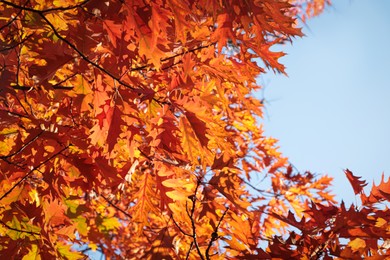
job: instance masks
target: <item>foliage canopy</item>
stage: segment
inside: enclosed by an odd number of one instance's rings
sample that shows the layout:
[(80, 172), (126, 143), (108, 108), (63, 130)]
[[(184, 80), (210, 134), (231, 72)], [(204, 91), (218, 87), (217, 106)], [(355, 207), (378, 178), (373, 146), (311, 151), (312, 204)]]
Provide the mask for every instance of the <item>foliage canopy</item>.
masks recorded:
[(262, 102), (254, 97), (254, 92), (260, 88), (254, 79), (268, 68), (284, 74), (284, 66), (277, 61), (284, 53), (271, 51), (272, 46), (284, 43), (302, 34), (296, 23), (298, 16), (303, 19), (320, 13), (328, 2), (323, 0), (292, 1), (274, 0), (115, 0), (111, 1), (89, 0), (46, 1), (42, 0), (0, 0), (0, 173), (0, 255), (26, 259), (83, 259), (89, 250), (99, 250), (109, 258), (178, 259), (268, 259), (272, 258), (309, 259), (338, 257), (384, 259), (387, 252), (389, 210), (375, 207), (378, 203), (390, 199), (390, 182), (383, 181), (366, 196), (363, 190), (366, 183), (346, 169), (346, 175), (362, 202), (361, 208), (337, 205), (329, 191), (330, 177), (296, 172), (285, 157), (278, 152), (275, 139), (264, 136), (259, 120), (262, 116)]

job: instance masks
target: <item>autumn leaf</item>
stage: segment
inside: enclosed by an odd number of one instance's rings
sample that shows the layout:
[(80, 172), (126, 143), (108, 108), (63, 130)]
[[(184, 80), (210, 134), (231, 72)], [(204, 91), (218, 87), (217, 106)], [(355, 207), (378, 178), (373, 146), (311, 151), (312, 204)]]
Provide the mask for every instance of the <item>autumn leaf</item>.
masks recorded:
[(45, 201), (42, 203), (45, 214), (45, 221), (50, 225), (56, 226), (59, 225), (66, 223), (67, 219), (65, 215), (65, 207), (59, 200), (55, 199), (50, 201)]
[(355, 252), (361, 249), (366, 247), (366, 244), (364, 240), (359, 238), (355, 238), (355, 239), (349, 242), (348, 245), (350, 248), (351, 246), (352, 251)]
[(320, 256), (357, 259), (375, 257), (388, 257), (387, 246), (390, 214), (388, 209), (377, 204), (390, 198), (389, 181), (383, 180), (366, 195), (363, 191), (366, 183), (346, 169), (345, 173), (356, 194), (360, 194), (362, 205), (358, 207), (337, 203), (331, 193), (331, 177), (296, 171), (281, 153), (276, 139), (267, 136), (263, 129), (263, 102), (254, 94), (263, 88), (256, 79), (269, 69), (285, 73), (285, 68), (280, 59), (283, 55), (283, 44), (303, 35), (297, 21), (322, 12), (329, 0), (303, 1), (222, 1), (214, 0), (90, 1), (70, 0), (69, 1), (0, 1), (0, 69), (0, 255), (5, 259), (84, 259), (91, 249), (106, 258), (137, 259), (270, 259), (312, 259)]
[(352, 172), (350, 170), (346, 169), (344, 172), (346, 175), (353, 188), (355, 195), (360, 193), (362, 192), (364, 187), (367, 185), (366, 181), (363, 181), (359, 180), (361, 177), (354, 176)]

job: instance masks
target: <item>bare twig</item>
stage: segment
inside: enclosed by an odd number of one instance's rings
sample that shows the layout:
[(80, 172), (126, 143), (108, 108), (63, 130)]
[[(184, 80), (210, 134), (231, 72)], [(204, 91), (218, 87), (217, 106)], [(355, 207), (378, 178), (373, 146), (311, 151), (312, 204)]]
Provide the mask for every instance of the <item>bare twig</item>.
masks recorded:
[(57, 29), (54, 26), (45, 16), (42, 12), (37, 12), (42, 19), (46, 22), (53, 32), (60, 40), (64, 42), (72, 49), (84, 60), (96, 68), (109, 76), (113, 79), (120, 83), (122, 85), (128, 88), (133, 90), (137, 90), (137, 89), (124, 82), (118, 77), (98, 64), (89, 59), (85, 54), (81, 51), (72, 43), (64, 37), (58, 33)]
[(44, 131), (43, 130), (39, 132), (39, 133), (26, 143), (19, 149), (13, 153), (5, 156), (0, 156), (0, 159), (4, 159), (3, 160), (11, 157), (21, 152), (29, 145), (35, 141)]
[(281, 194), (275, 193), (266, 191), (266, 190), (259, 189), (254, 186), (249, 182), (241, 178), (244, 183), (256, 191), (260, 193), (265, 196), (275, 197), (279, 197), (283, 195)]
[(211, 248), (214, 241), (218, 240), (219, 236), (218, 235), (218, 229), (222, 221), (229, 209), (228, 207), (221, 217), (217, 225), (214, 229), (214, 231), (211, 236), (211, 239), (205, 252), (206, 259), (208, 260), (210, 259), (210, 255), (209, 252)]
[(0, 201), (6, 197), (8, 195), (19, 185), (25, 180), (35, 171), (40, 167), (45, 164), (70, 147), (72, 145), (67, 145), (62, 149), (46, 159), (40, 163), (36, 166), (31, 169), (28, 173), (17, 182), (5, 193), (0, 197)]
[(12, 230), (18, 232), (25, 233), (33, 235), (37, 235), (40, 236), (40, 233), (34, 232), (32, 231), (22, 230), (11, 227), (5, 223), (1, 220), (0, 219), (0, 224), (1, 224), (7, 228), (7, 229)]
[[(196, 197), (197, 191), (201, 182), (198, 179), (194, 194), (190, 196), (189, 197), (189, 198), (192, 202), (191, 213), (190, 211), (189, 217), (191, 222), (192, 230), (192, 234), (193, 242), (197, 251), (199, 255), (200, 259), (204, 260), (204, 257), (201, 251), (197, 240), (196, 227), (194, 217), (195, 208), (196, 204)], [(188, 210), (187, 213), (188, 215)]]
[(34, 33), (30, 34), (23, 38), (21, 41), (14, 44), (1, 49), (0, 48), (0, 52), (3, 52), (11, 50), (17, 47), (17, 46), (21, 45), (29, 39), (33, 34)]
[[(20, 14), (21, 14), (22, 10), (21, 8), (18, 13), (14, 16), (13, 15), (12, 19), (2, 26), (0, 27), (0, 31), (1, 31), (5, 28), (11, 25), (17, 18)], [(30, 0), (26, 1), (25, 5), (27, 5), (27, 4), (29, 1)]]
[(117, 210), (124, 214), (126, 216), (130, 218), (131, 220), (132, 216), (131, 215), (116, 205), (112, 202), (106, 197), (104, 195), (100, 194), (101, 197), (108, 203)]
[(62, 89), (69, 90), (75, 88), (72, 86), (63, 86), (62, 84), (68, 80), (76, 76), (78, 74), (76, 73), (71, 74), (73, 75), (68, 76), (63, 80), (52, 86), (55, 89)]
[(192, 251), (193, 243), (192, 241), (189, 248), (189, 249), (186, 256), (186, 260), (188, 260), (190, 255), (191, 249)]
[(187, 233), (178, 225), (173, 216), (172, 214), (171, 217), (175, 225), (179, 230), (182, 234), (186, 235), (187, 236), (192, 237), (194, 236)]
[[(161, 62), (164, 62), (175, 58), (179, 56), (181, 56), (187, 53), (193, 53), (196, 51), (207, 48), (217, 43), (213, 42), (212, 43), (194, 48), (189, 50), (180, 52), (168, 57), (161, 59)], [(132, 68), (131, 67), (130, 71), (136, 71), (145, 69), (151, 66), (148, 63), (147, 65), (143, 65), (138, 67)], [(162, 70), (168, 69), (169, 68), (173, 66), (178, 64), (180, 62), (177, 62), (167, 67), (163, 67)]]
[(21, 6), (11, 2), (4, 0), (0, 0), (0, 2), (18, 9), (39, 13), (43, 13), (41, 14), (48, 13), (58, 11), (66, 11), (82, 7), (83, 6), (89, 2), (91, 0), (86, 0), (76, 5), (69, 6), (59, 7), (50, 8), (42, 10), (38, 10), (33, 8), (30, 8), (25, 6)]
[(27, 116), (26, 117), (29, 115), (25, 107), (21, 102), (18, 96), (19, 95), (15, 95), (15, 97), (21, 106)]

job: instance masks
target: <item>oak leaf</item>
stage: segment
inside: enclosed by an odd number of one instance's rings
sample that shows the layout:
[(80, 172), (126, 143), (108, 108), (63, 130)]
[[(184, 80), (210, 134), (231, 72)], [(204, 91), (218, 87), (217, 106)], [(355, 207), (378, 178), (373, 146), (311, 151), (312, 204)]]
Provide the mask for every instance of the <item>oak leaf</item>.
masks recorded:
[(349, 170), (347, 169), (344, 171), (348, 179), (352, 186), (355, 193), (356, 194), (358, 194), (362, 192), (364, 187), (367, 185), (366, 181), (359, 180), (361, 177), (354, 176), (352, 172)]

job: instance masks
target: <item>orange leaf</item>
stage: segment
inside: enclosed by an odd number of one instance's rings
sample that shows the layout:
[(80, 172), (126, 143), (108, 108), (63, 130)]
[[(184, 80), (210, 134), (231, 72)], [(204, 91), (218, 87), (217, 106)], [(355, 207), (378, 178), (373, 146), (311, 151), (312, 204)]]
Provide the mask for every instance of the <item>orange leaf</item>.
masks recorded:
[(364, 187), (367, 185), (366, 181), (359, 180), (361, 177), (354, 176), (352, 172), (349, 170), (347, 169), (344, 171), (347, 177), (353, 188), (355, 195), (360, 193), (362, 192)]

